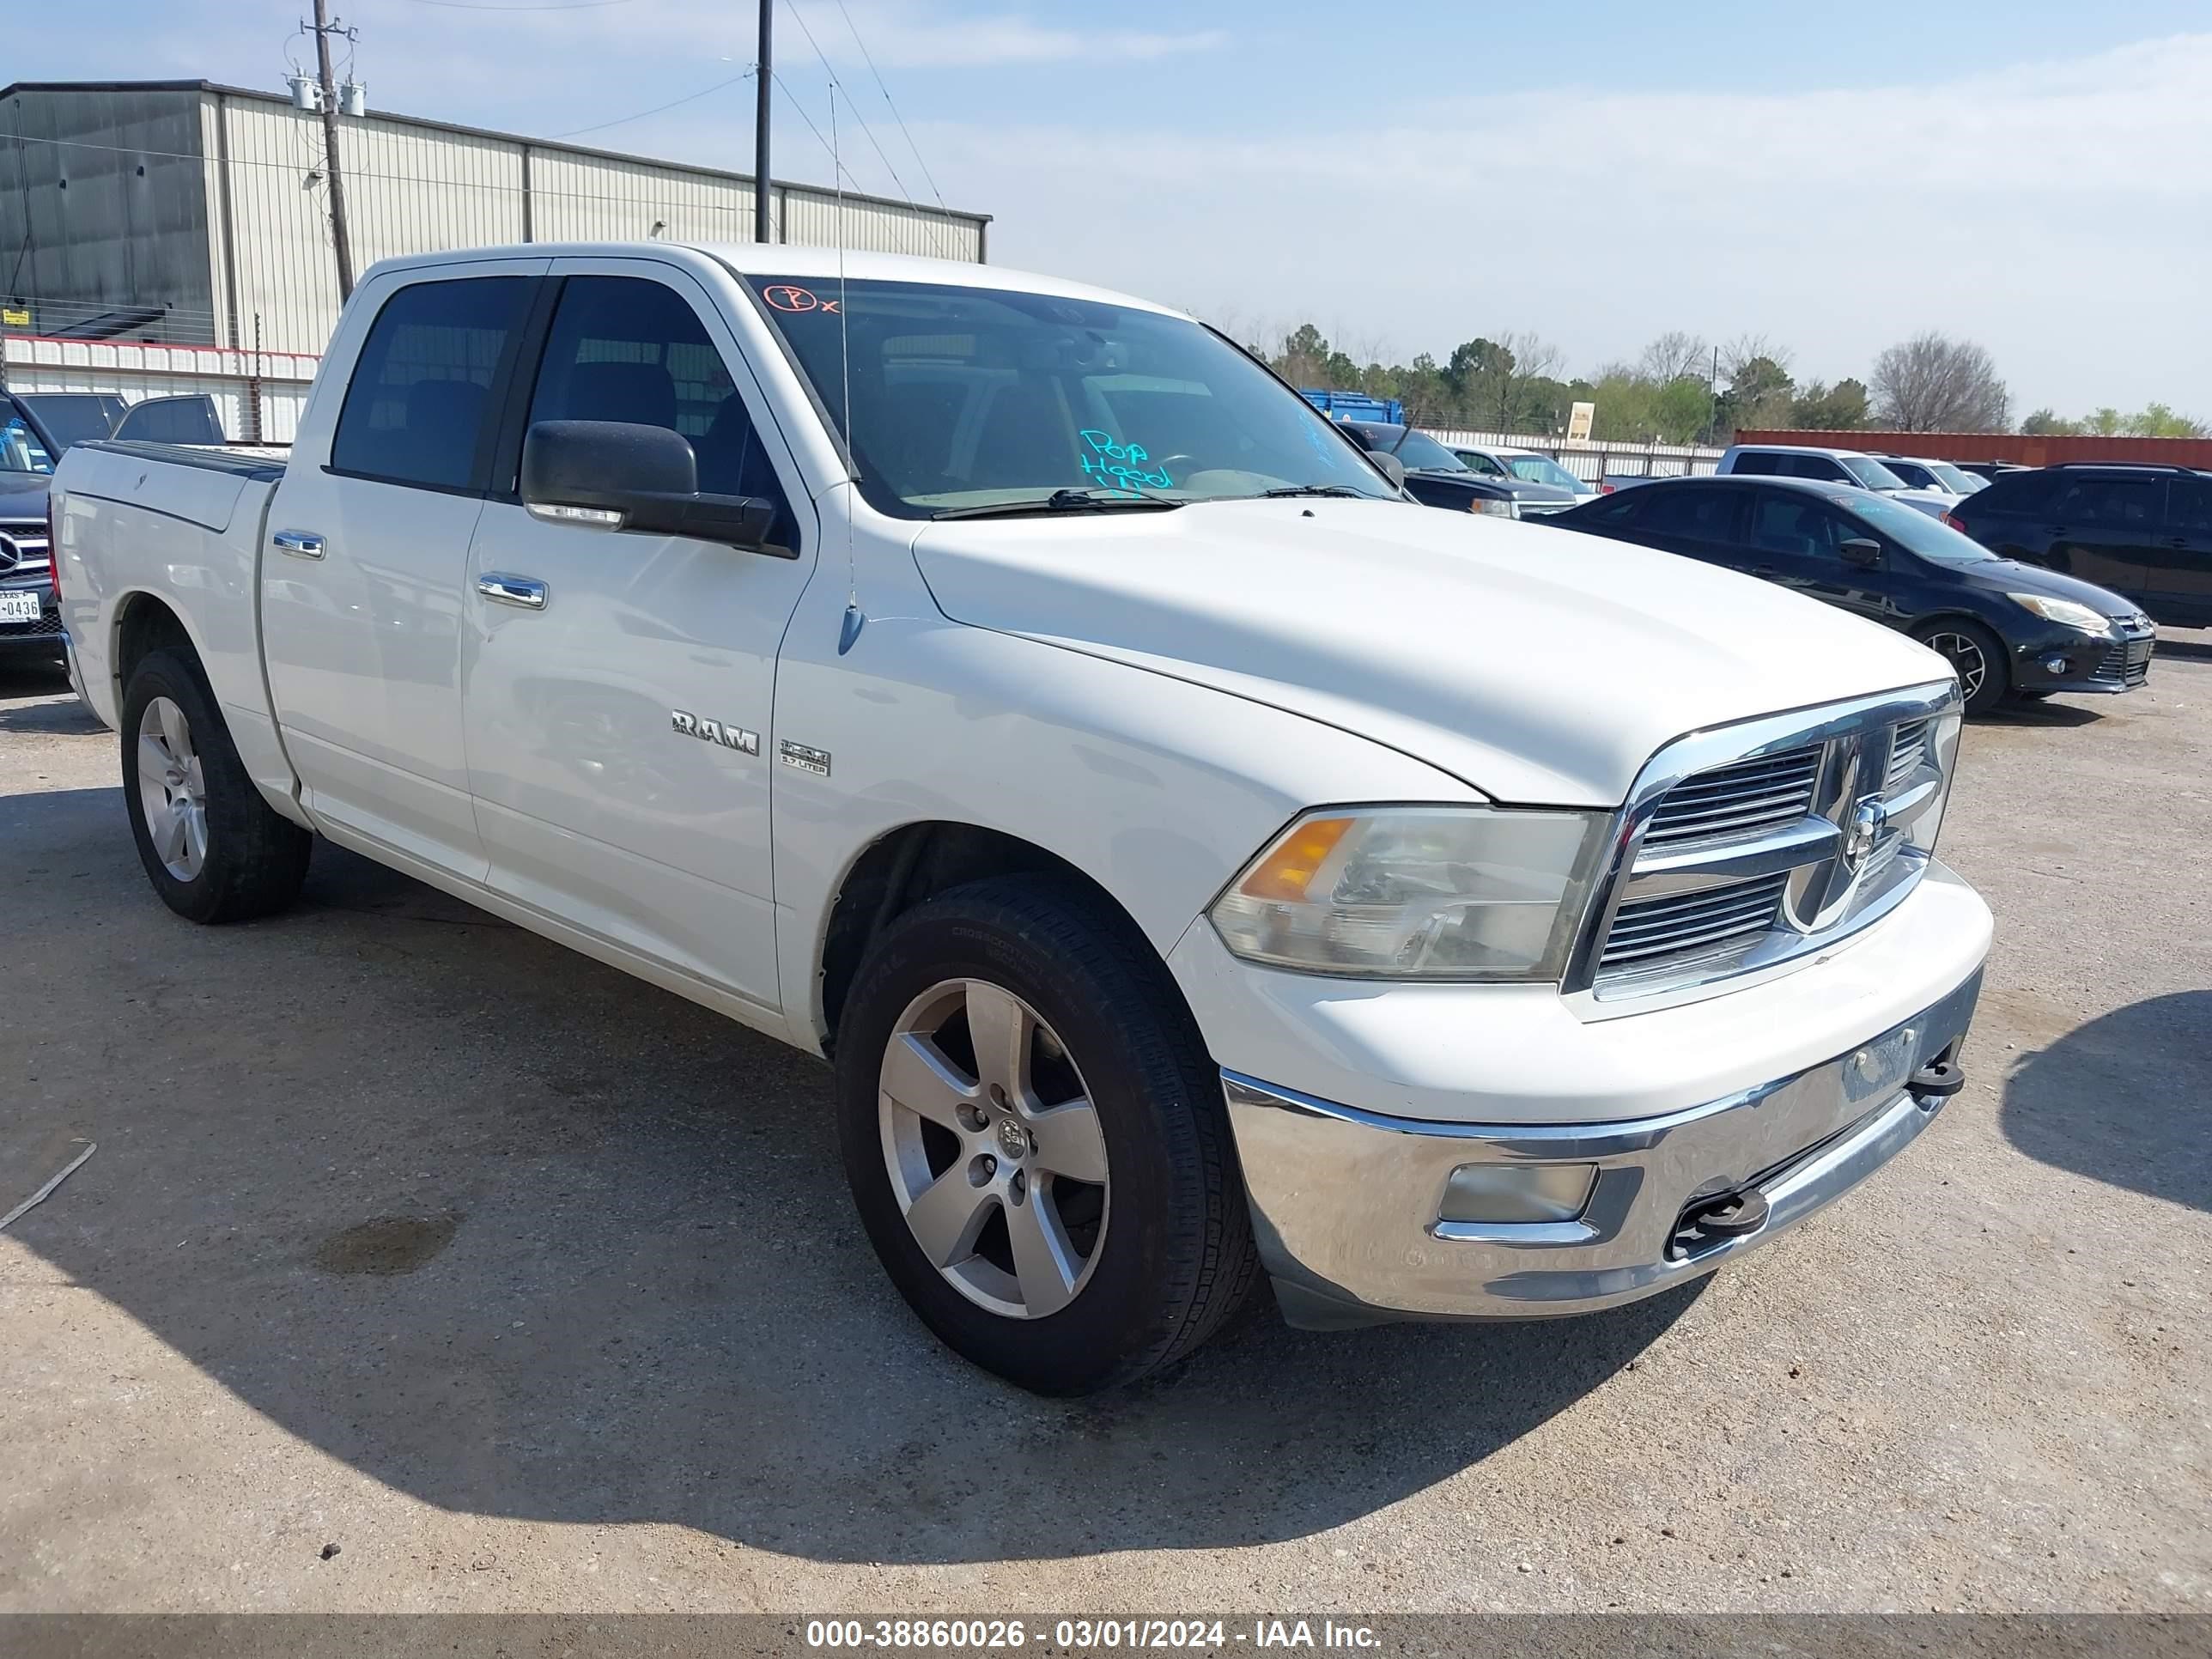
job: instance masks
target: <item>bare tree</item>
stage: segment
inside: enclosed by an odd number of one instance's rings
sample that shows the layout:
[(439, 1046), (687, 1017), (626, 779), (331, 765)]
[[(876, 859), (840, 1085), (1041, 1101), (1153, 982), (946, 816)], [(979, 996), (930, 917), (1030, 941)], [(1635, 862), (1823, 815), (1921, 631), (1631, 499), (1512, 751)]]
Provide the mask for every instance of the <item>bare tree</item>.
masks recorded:
[(1724, 384), (1733, 384), (1748, 367), (1763, 360), (1787, 375), (1795, 358), (1792, 350), (1763, 332), (1749, 332), (1739, 336), (1718, 348), (1719, 380)]
[(1911, 432), (1953, 431), (1978, 432), (2005, 431), (2008, 427), (2009, 394), (1989, 353), (1981, 346), (1930, 331), (1884, 350), (1875, 361), (1869, 379), (1879, 420), (1892, 429)]
[(1711, 369), (1711, 347), (1702, 337), (1680, 330), (1662, 334), (1645, 347), (1637, 364), (1638, 374), (1661, 386), (1683, 378), (1706, 381)]

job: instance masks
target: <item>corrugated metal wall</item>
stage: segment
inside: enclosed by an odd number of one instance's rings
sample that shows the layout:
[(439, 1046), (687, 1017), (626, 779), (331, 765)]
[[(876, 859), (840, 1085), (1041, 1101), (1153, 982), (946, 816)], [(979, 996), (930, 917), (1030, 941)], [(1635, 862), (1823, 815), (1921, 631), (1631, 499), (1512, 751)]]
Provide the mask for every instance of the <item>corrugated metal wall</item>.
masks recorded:
[(32, 329), (49, 333), (124, 307), (167, 307), (164, 331), (182, 342), (216, 343), (216, 301), (211, 281), (208, 199), (200, 178), (199, 95), (194, 91), (94, 89), (65, 93), (17, 91), (0, 104), (0, 294), (33, 311)]
[[(320, 118), (264, 94), (183, 87), (38, 88), (14, 93), (0, 106), (0, 249), (15, 250), (13, 293), (39, 301), (33, 331), (46, 332), (97, 311), (130, 305), (171, 307), (154, 337), (273, 351), (322, 351), (339, 308)], [(337, 123), (356, 273), (390, 255), (526, 241), (667, 239), (742, 241), (751, 239), (753, 180), (738, 175), (374, 115)], [(777, 185), (771, 204), (778, 240), (980, 261), (985, 251), (981, 218), (848, 197), (805, 185)]]

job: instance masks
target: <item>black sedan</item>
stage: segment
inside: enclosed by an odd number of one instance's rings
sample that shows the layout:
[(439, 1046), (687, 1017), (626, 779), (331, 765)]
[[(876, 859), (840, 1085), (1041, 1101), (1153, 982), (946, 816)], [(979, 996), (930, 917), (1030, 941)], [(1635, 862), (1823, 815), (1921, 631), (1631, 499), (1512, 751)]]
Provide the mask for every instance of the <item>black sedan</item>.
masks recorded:
[(1517, 518), (1516, 494), (1508, 483), (1481, 477), (1438, 441), (1413, 428), (1395, 423), (1341, 422), (1344, 431), (1370, 453), (1391, 456), (1406, 470), (1405, 489), (1420, 503), (1448, 510)]
[(1878, 495), (1830, 482), (1747, 476), (1667, 479), (1601, 498), (1547, 520), (1548, 525), (1650, 545), (1759, 576), (1910, 634), (1945, 655), (1959, 675), (1969, 713), (1987, 710), (2008, 696), (2037, 698), (2058, 691), (2125, 692), (2146, 681), (2155, 629), (2132, 602), (2090, 583), (2001, 558), (1933, 517)]

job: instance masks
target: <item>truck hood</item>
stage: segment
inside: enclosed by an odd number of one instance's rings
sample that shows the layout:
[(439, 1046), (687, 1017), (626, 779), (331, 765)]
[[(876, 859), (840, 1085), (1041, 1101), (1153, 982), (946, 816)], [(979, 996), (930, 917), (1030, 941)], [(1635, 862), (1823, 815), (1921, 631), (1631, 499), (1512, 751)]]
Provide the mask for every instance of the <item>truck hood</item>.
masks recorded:
[(1136, 665), (1324, 721), (1420, 758), (1498, 799), (1530, 804), (1614, 806), (1657, 747), (1686, 732), (1765, 714), (1948, 678), (1943, 660), (1905, 637), (1758, 580), (1651, 550), (1540, 526), (1438, 512), (1407, 503), (1320, 499), (1202, 502), (1172, 511), (930, 524), (913, 544), (921, 570), (940, 608), (952, 619)]

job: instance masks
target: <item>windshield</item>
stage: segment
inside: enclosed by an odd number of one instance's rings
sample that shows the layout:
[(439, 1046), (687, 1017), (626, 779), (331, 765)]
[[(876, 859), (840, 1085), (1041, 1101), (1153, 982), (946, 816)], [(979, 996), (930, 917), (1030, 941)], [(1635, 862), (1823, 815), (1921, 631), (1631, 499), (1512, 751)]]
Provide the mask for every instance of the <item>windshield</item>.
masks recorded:
[(1932, 462), (1928, 464), (1929, 469), (1939, 481), (1940, 486), (1959, 494), (1970, 494), (1985, 486), (1987, 481), (1975, 477), (1948, 463)]
[(1839, 463), (1863, 487), (1871, 490), (1895, 490), (1908, 488), (1905, 482), (1882, 463), (1866, 457), (1848, 456), (1838, 458)]
[(0, 428), (0, 472), (52, 474), (54, 463), (20, 415), (10, 415)]
[(1243, 354), (1191, 320), (1141, 308), (1013, 290), (892, 281), (799, 280), (750, 275), (744, 279), (854, 458), (864, 495), (877, 510), (902, 518), (1045, 499), (1066, 490), (1184, 501), (1256, 496), (1271, 489), (1319, 487), (1395, 500), (1390, 486), (1326, 418)]
[(1942, 563), (1961, 565), (1992, 561), (1996, 556), (1966, 535), (1942, 523), (1939, 519), (1905, 504), (1877, 495), (1838, 495), (1830, 498), (1834, 505), (1861, 520), (1918, 556)]
[(1532, 455), (1512, 458), (1510, 463), (1512, 473), (1524, 480), (1580, 493), (1588, 487), (1574, 474), (1550, 458)]
[(1409, 428), (1393, 453), (1409, 471), (1467, 473), (1472, 471), (1457, 455), (1436, 440), (1421, 432)]

